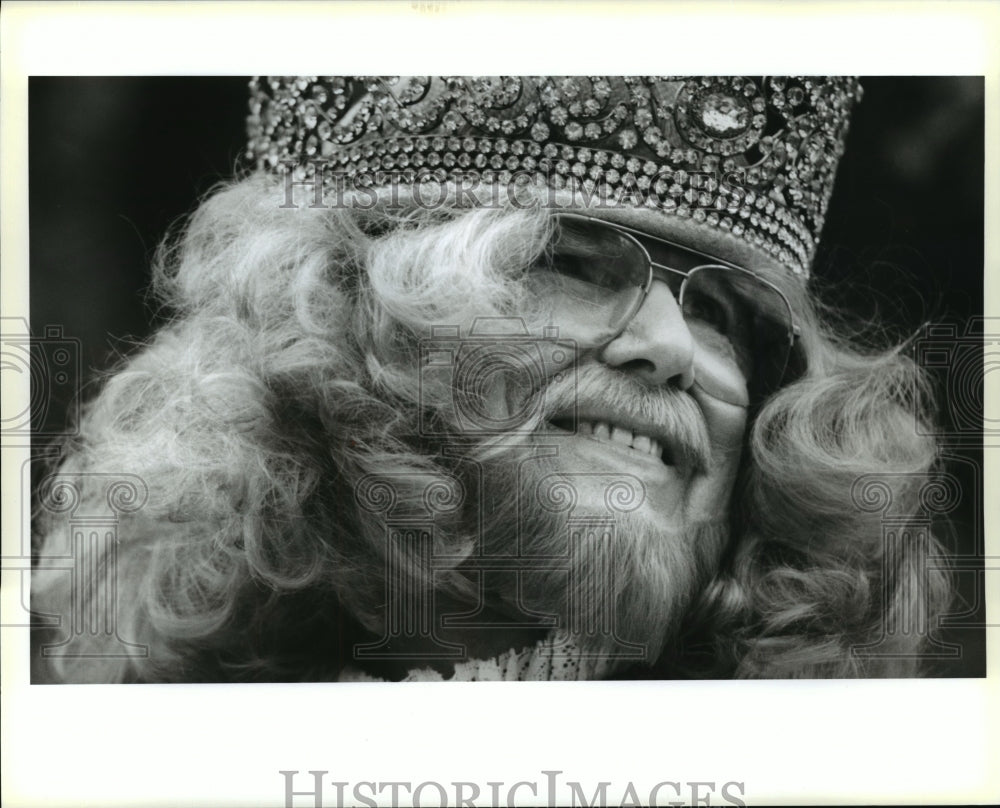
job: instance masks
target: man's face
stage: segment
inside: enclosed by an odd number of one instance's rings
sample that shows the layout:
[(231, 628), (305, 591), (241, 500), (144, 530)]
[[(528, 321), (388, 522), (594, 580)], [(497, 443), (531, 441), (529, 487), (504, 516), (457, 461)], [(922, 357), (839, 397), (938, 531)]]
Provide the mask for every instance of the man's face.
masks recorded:
[[(700, 270), (681, 296), (679, 273), (658, 273), (644, 297), (641, 291), (650, 274), (650, 254), (627, 233), (583, 216), (561, 217), (557, 233), (536, 267), (529, 270), (529, 283), (545, 329), (568, 348), (563, 362), (544, 362), (559, 353), (550, 345), (540, 344), (545, 379), (537, 401), (545, 413), (545, 426), (534, 439), (558, 452), (552, 464), (567, 474), (580, 504), (589, 499), (597, 516), (604, 505), (608, 480), (618, 475), (639, 487), (642, 502), (636, 513), (663, 530), (684, 530), (703, 523), (725, 521), (745, 433), (750, 365), (749, 317), (728, 289), (726, 273)], [(526, 330), (537, 331), (538, 322)]]
[[(747, 408), (716, 398), (699, 384), (701, 364), (712, 361), (692, 333), (699, 326), (686, 323), (677, 301), (665, 283), (656, 281), (626, 330), (604, 345), (583, 353), (576, 367), (576, 402), (548, 419), (551, 429), (536, 437), (559, 448), (556, 466), (565, 471), (631, 475), (639, 480), (646, 494), (637, 514), (661, 529), (682, 531), (707, 522), (727, 521), (731, 492), (739, 464), (747, 417)], [(593, 485), (587, 485), (587, 477), (575, 477), (579, 496), (592, 500), (595, 511), (604, 507), (603, 475), (595, 475)], [(745, 386), (746, 380), (733, 365), (731, 383)], [(572, 332), (569, 324), (560, 333)]]
[[(717, 333), (706, 333), (708, 317), (698, 305), (688, 304), (684, 311), (667, 282), (655, 280), (626, 326), (597, 343), (580, 340), (605, 306), (600, 297), (545, 281), (535, 290), (546, 326), (558, 328), (558, 344), (574, 345), (562, 363), (553, 362), (541, 387), (526, 392), (516, 383), (497, 390), (496, 412), (535, 411), (525, 400), (536, 401), (543, 423), (526, 441), (543, 455), (540, 460), (524, 461), (526, 455), (513, 453), (497, 463), (486, 486), (502, 492), (484, 537), (488, 552), (520, 552), (542, 558), (576, 557), (577, 573), (559, 573), (560, 563), (519, 579), (517, 600), (539, 611), (560, 614), (566, 621), (581, 620), (573, 611), (588, 592), (604, 592), (598, 599), (614, 603), (617, 636), (645, 645), (655, 659), (664, 640), (675, 630), (688, 604), (718, 564), (728, 533), (730, 501), (748, 420), (746, 402), (748, 375), (736, 349), (719, 351)], [(567, 314), (563, 293), (588, 302), (585, 320)], [(594, 519), (613, 522), (611, 546), (599, 538), (604, 529), (573, 529)], [(552, 344), (539, 341), (543, 353), (550, 356)], [(599, 622), (604, 618), (595, 612), (584, 619)]]

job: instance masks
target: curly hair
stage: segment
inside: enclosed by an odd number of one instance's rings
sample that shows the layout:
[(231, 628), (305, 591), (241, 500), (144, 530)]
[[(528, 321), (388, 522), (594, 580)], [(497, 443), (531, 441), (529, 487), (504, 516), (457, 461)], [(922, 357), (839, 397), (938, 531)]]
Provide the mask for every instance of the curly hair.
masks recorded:
[[(68, 441), (58, 471), (83, 479), (83, 497), (101, 497), (86, 475), (126, 473), (141, 477), (149, 491), (147, 507), (121, 517), (117, 560), (118, 634), (149, 647), (146, 657), (101, 656), (106, 635), (87, 636), (95, 658), (54, 658), (50, 675), (61, 681), (270, 681), (336, 678), (348, 647), (384, 626), (388, 556), (381, 518), (358, 506), (354, 492), (369, 475), (393, 475), (397, 509), (418, 513), (427, 476), (453, 486), (456, 477), (419, 436), (418, 422), (435, 391), (420, 389), (416, 346), (433, 325), (489, 315), (533, 314), (522, 275), (549, 239), (551, 219), (540, 210), (281, 209), (279, 180), (256, 175), (219, 190), (199, 207), (178, 239), (162, 246), (154, 268), (154, 292), (172, 318), (103, 382), (99, 394), (86, 406), (78, 436)], [(888, 655), (865, 659), (851, 650), (879, 639), (888, 620), (917, 608), (936, 615), (949, 594), (946, 580), (919, 565), (933, 538), (886, 556), (878, 516), (852, 508), (851, 487), (862, 474), (886, 474), (897, 506), (915, 513), (915, 490), (934, 472), (936, 445), (913, 426), (930, 415), (929, 397), (918, 368), (900, 351), (863, 352), (836, 338), (798, 283), (782, 281), (802, 322), (804, 373), (756, 412), (732, 509), (732, 540), (721, 567), (688, 610), (681, 637), (653, 670), (659, 676), (913, 676), (923, 636), (902, 631)], [(461, 513), (435, 527), (433, 551), (454, 559), (453, 568), (435, 571), (434, 587), (467, 602), (477, 591), (460, 564), (478, 538)], [(37, 569), (32, 588), (34, 609), (68, 615), (72, 596), (64, 575)], [(62, 519), (36, 506), (36, 551), (43, 555), (67, 553)], [(456, 431), (447, 394), (433, 406), (444, 431)], [(487, 439), (473, 449), (482, 458), (493, 450)]]

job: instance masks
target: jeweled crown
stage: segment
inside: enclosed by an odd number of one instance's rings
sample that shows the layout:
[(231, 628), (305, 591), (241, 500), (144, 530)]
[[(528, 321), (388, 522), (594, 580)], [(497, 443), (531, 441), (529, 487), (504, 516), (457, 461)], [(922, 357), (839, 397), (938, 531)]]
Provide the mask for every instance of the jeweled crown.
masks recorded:
[(862, 95), (857, 79), (842, 77), (512, 77), (266, 77), (251, 80), (248, 157), (261, 168), (311, 177), (319, 165), (371, 185), (402, 174), (409, 182), (440, 181), (472, 175), (486, 182), (506, 183), (529, 176), (550, 186), (622, 199), (724, 231), (765, 251), (797, 275), (808, 276), (844, 143), (851, 106)]

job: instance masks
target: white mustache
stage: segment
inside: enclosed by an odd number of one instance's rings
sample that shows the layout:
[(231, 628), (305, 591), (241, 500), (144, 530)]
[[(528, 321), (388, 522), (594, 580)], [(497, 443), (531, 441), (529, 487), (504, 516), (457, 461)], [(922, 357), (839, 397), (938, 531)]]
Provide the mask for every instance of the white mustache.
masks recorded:
[(640, 383), (625, 374), (595, 365), (576, 366), (575, 372), (565, 372), (559, 377), (553, 377), (541, 391), (534, 392), (528, 410), (540, 413), (540, 418), (546, 421), (569, 412), (601, 413), (611, 422), (618, 420), (635, 420), (656, 425), (658, 430), (669, 436), (670, 449), (676, 462), (691, 468), (696, 472), (706, 472), (711, 458), (711, 444), (704, 418), (697, 404), (689, 394), (672, 388), (651, 388)]

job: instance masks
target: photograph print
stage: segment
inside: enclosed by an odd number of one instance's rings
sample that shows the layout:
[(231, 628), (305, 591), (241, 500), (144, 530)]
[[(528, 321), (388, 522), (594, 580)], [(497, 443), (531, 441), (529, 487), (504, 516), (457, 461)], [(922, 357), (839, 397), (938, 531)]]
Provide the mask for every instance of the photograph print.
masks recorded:
[(8, 339), (31, 365), (31, 677), (33, 683), (351, 682), (985, 677), (983, 446), (983, 362), (1000, 334), (983, 305), (984, 78), (980, 77), (675, 76), (562, 76), (30, 77), (30, 320)]

